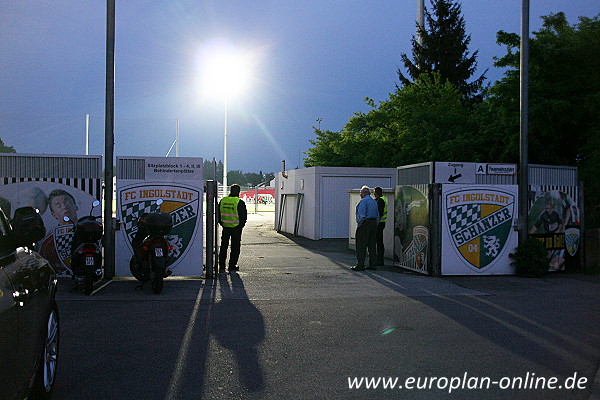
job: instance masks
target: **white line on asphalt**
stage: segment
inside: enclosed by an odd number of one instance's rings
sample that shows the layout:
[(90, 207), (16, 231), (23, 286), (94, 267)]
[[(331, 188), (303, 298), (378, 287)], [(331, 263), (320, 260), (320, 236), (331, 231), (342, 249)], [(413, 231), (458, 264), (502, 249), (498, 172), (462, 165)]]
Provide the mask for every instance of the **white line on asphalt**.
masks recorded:
[(111, 280), (112, 281), (108, 281), (103, 285), (94, 290), (90, 295), (93, 295), (98, 292), (102, 289), (108, 285), (113, 281)]
[(177, 394), (185, 365), (187, 360), (188, 353), (196, 320), (198, 313), (202, 292), (202, 288), (200, 288), (195, 302), (194, 307), (187, 326), (177, 358), (175, 367), (169, 385), (166, 400), (174, 400), (177, 398)]

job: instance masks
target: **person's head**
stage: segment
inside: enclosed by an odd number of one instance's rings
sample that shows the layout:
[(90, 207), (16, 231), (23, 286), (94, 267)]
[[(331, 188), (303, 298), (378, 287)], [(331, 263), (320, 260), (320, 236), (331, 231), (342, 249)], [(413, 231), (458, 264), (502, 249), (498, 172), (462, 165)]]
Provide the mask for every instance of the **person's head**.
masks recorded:
[(63, 216), (67, 216), (73, 223), (77, 222), (77, 211), (78, 209), (74, 197), (69, 193), (61, 189), (56, 189), (51, 192), (48, 197), (48, 201), (52, 215), (53, 215), (60, 225), (68, 223), (63, 220)]
[(374, 194), (377, 199), (383, 196), (383, 191), (381, 187), (378, 186), (374, 188)]
[(29, 187), (22, 192), (21, 197), (27, 200), (20, 206), (31, 206), (39, 211), (40, 216), (46, 212), (48, 205), (48, 199), (44, 192), (38, 187)]
[(553, 205), (552, 201), (548, 199), (545, 203), (545, 211), (547, 214), (551, 214), (553, 211)]
[(228, 195), (235, 197), (239, 197), (239, 196), (241, 189), (239, 185), (237, 184), (232, 184), (230, 190), (230, 194)]
[(363, 186), (360, 191), (360, 195), (362, 199), (363, 198), (370, 195), (371, 193), (371, 191), (369, 187), (367, 186)]

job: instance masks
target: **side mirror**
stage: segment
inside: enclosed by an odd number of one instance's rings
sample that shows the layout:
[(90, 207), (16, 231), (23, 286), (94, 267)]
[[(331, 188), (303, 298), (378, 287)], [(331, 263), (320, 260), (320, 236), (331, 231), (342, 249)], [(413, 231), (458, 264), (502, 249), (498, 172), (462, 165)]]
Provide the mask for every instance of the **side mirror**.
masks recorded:
[(71, 222), (70, 221), (69, 217), (65, 215), (64, 217), (63, 215), (63, 221), (67, 222)]

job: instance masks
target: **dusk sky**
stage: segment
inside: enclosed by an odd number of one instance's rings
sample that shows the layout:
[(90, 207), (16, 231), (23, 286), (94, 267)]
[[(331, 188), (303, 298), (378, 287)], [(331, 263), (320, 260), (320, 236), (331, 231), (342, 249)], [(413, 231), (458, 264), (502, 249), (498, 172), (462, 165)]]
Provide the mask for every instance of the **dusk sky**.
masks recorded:
[[(250, 57), (252, 70), (246, 91), (228, 102), (228, 162), (230, 170), (277, 172), (285, 158), (288, 168), (301, 167), (319, 118), (321, 129), (339, 131), (356, 111), (369, 111), (362, 99), (369, 97), (380, 103), (395, 89), (401, 52), (410, 54), (417, 12), (417, 0), (371, 0), (367, 1), (313, 0), (282, 1), (222, 0), (116, 0), (115, 156), (165, 156), (174, 141), (178, 118), (180, 139), (179, 156), (223, 159), (224, 102), (216, 95), (208, 95), (201, 90), (200, 78), (206, 55), (217, 46), (225, 44)], [(90, 154), (104, 154), (104, 142), (106, 2), (99, 0), (3, 0), (0, 5), (0, 139), (20, 153), (85, 154), (85, 115), (90, 114)], [(479, 75), (486, 69), (489, 83), (499, 79), (503, 72), (492, 67), (493, 57), (505, 55), (505, 49), (495, 43), (498, 30), (520, 33), (521, 0), (466, 0), (461, 2), (467, 33), (471, 35), (470, 53), (478, 49)], [(563, 11), (572, 25), (580, 16), (592, 17), (600, 13), (599, 0), (531, 0), (530, 26), (533, 32), (541, 27), (540, 16)]]

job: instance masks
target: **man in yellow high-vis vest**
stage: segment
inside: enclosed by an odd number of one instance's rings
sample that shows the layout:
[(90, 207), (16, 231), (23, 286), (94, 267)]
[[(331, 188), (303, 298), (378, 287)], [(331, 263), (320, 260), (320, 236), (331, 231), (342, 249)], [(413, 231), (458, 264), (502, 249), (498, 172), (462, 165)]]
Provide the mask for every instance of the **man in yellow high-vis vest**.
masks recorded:
[(219, 258), (219, 272), (225, 272), (225, 267), (230, 238), (231, 240), (231, 248), (228, 267), (229, 272), (233, 272), (239, 270), (238, 261), (240, 253), (242, 232), (247, 220), (247, 210), (244, 201), (239, 198), (240, 190), (240, 186), (234, 183), (231, 187), (229, 195), (220, 200), (217, 212), (217, 221), (222, 227), (222, 231)]
[(387, 219), (387, 214), (388, 210), (387, 201), (383, 193), (382, 188), (378, 186), (374, 190), (375, 199), (377, 204), (380, 217), (377, 227), (376, 238), (376, 242), (377, 266), (384, 266), (384, 256), (385, 252), (384, 239), (384, 232)]

